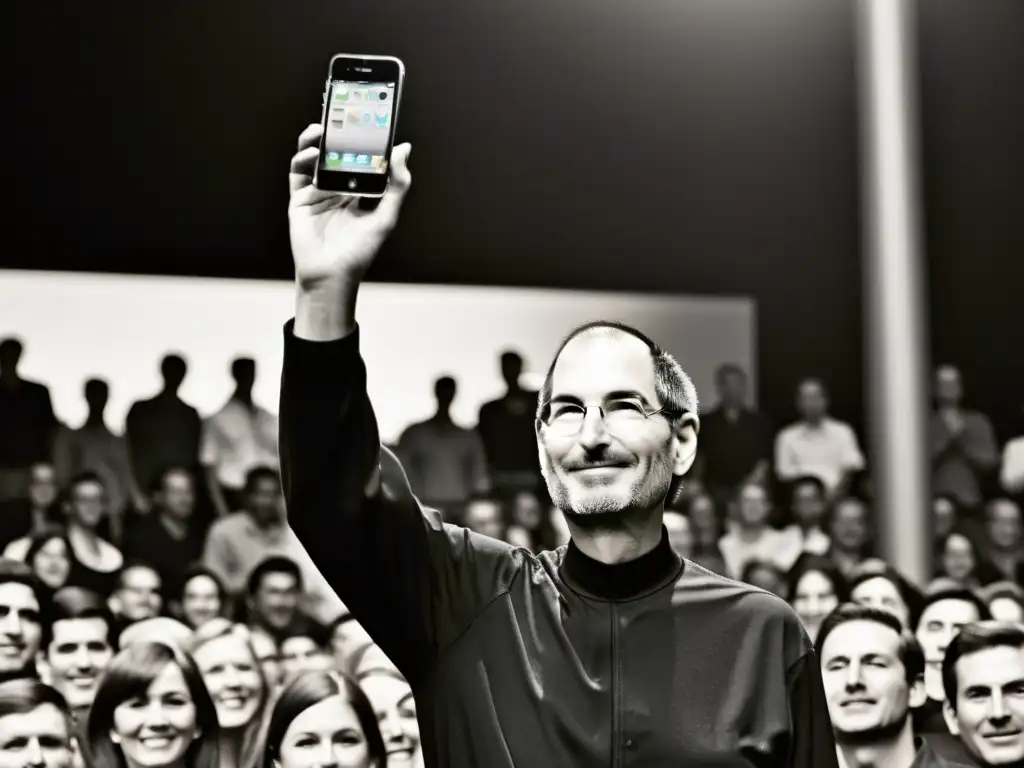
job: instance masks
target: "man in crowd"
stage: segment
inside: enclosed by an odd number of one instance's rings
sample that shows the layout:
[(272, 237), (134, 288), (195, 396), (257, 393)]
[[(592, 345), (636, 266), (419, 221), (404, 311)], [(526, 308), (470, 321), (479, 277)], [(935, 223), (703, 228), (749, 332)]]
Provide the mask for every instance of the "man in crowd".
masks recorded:
[(935, 395), (936, 407), (930, 423), (933, 494), (950, 496), (968, 511), (978, 512), (982, 500), (983, 484), (987, 475), (995, 471), (999, 462), (999, 454), (992, 425), (984, 414), (963, 407), (963, 386), (959, 369), (945, 364), (936, 369), (935, 376)]
[(522, 357), (516, 352), (510, 350), (503, 353), (500, 358), (501, 375), (507, 389), (502, 397), (484, 404), (479, 411), (477, 430), (484, 445), (490, 478), (495, 492), (505, 498), (523, 490), (536, 492), (540, 481), (533, 425), (537, 393), (523, 387), (521, 381), (524, 363)]
[(115, 619), (99, 595), (74, 587), (66, 587), (55, 594), (46, 612), (42, 645), (43, 655), (50, 682), (65, 698), (80, 728), (84, 729), (87, 714), (106, 669), (114, 654), (116, 638)]
[(222, 518), (243, 507), (247, 473), (258, 467), (277, 468), (277, 418), (253, 401), (253, 389), (256, 377), (256, 362), (250, 358), (240, 358), (232, 361), (231, 372), (236, 387), (226, 404), (203, 423), (199, 459), (205, 469), (208, 491), (217, 516)]
[(251, 469), (246, 476), (244, 502), (240, 510), (216, 521), (208, 532), (203, 555), (203, 563), (220, 578), (232, 597), (243, 597), (255, 567), (268, 557), (279, 556), (298, 563), (303, 575), (302, 607), (319, 622), (327, 623), (340, 613), (342, 607), (337, 597), (327, 585), (287, 523), (279, 475), (272, 467), (262, 466)]
[(54, 466), (48, 462), (36, 462), (29, 468), (29, 481), (27, 492), (23, 496), (0, 504), (0, 552), (15, 540), (36, 533), (61, 522), (62, 518), (58, 503), (59, 487)]
[(181, 399), (178, 393), (187, 373), (187, 364), (181, 356), (170, 353), (161, 360), (160, 371), (163, 384), (160, 392), (150, 399), (137, 401), (130, 407), (126, 419), (125, 435), (137, 486), (147, 491), (157, 485), (164, 470), (171, 467), (181, 467), (194, 472), (197, 468), (202, 423), (198, 411)]
[(823, 529), (829, 506), (827, 490), (823, 482), (817, 476), (810, 475), (795, 479), (791, 484), (790, 489), (791, 511), (794, 523), (787, 527), (786, 531), (800, 551), (818, 555), (825, 555), (831, 546), (831, 541)]
[(291, 526), (354, 616), (410, 683), (418, 703), (425, 765), (509, 767), (516, 765), (772, 765), (781, 768), (835, 768), (837, 758), (817, 661), (797, 616), (780, 598), (686, 565), (670, 546), (661, 518), (672, 481), (686, 474), (695, 457), (699, 425), (695, 387), (674, 359), (635, 328), (604, 321), (580, 327), (564, 341), (548, 371), (536, 411), (535, 435), (545, 481), (571, 532), (570, 544), (542, 558), (449, 524), (417, 502), (393, 453), (383, 451), (368, 391), (354, 311), (358, 287), (397, 218), (410, 182), (407, 145), (395, 148), (389, 190), (375, 206), (317, 190), (311, 181), (322, 131), (316, 124), (303, 133), (291, 170), (290, 229), (298, 289), (295, 320), (286, 325), (281, 399), (282, 463)]
[(28, 485), (30, 467), (39, 462), (52, 461), (53, 442), (59, 425), (53, 411), (49, 390), (42, 384), (21, 378), (18, 369), (23, 352), (23, 344), (17, 338), (9, 337), (0, 340), (0, 425), (4, 425), (0, 432), (0, 502), (22, 497)]
[(485, 536), (497, 539), (504, 539), (506, 527), (503, 512), (503, 507), (500, 501), (492, 497), (481, 495), (477, 495), (466, 503), (463, 518), (463, 523), (467, 528)]
[(1003, 579), (1020, 583), (1022, 574), (1021, 567), (1024, 562), (1024, 527), (1022, 521), (1021, 509), (1015, 501), (1007, 498), (998, 498), (990, 501), (985, 507), (985, 533), (989, 548), (988, 559)]
[(996, 622), (983, 622), (965, 627), (951, 642), (943, 663), (943, 680), (946, 702), (943, 715), (952, 734), (959, 736), (962, 744), (978, 764), (984, 768), (1010, 767), (1017, 768), (1024, 764), (1024, 629), (1016, 625)]
[(453, 377), (444, 376), (435, 383), (436, 412), (430, 419), (410, 426), (400, 436), (396, 453), (400, 456), (408, 474), (410, 485), (419, 498), (457, 519), (466, 501), (474, 494), (487, 492), (490, 485), (483, 445), (476, 431), (459, 426), (452, 420), (451, 409), (456, 393), (456, 383)]
[(748, 380), (745, 371), (736, 364), (726, 364), (715, 373), (719, 399), (718, 406), (701, 417), (701, 433), (702, 449), (695, 468), (706, 490), (713, 498), (718, 508), (724, 512), (732, 506), (741, 487), (748, 484), (764, 485), (770, 481), (769, 473), (772, 450), (772, 437), (771, 426), (766, 417), (751, 408), (747, 401)]
[(822, 622), (816, 645), (841, 765), (849, 768), (952, 768), (956, 765), (943, 759), (922, 738), (915, 739), (911, 719), (911, 709), (924, 703), (924, 657), (915, 639), (904, 631), (898, 619), (886, 611), (845, 603), (836, 609)]
[(785, 484), (805, 475), (813, 475), (822, 480), (831, 501), (846, 495), (852, 484), (853, 476), (864, 468), (865, 464), (856, 435), (851, 426), (830, 416), (828, 395), (822, 382), (814, 378), (804, 380), (798, 387), (797, 404), (801, 420), (779, 432), (775, 445), (775, 468), (779, 479)]
[(36, 656), (39, 651), (42, 637), (41, 610), (42, 604), (40, 585), (30, 568), (22, 562), (0, 557), (0, 681), (36, 676)]
[(67, 703), (57, 690), (35, 679), (21, 679), (0, 683), (0, 699), (3, 703), (3, 713), (0, 717), (0, 765), (12, 768), (83, 768), (74, 734), (72, 719)]
[(942, 715), (945, 692), (942, 674), (944, 659), (950, 644), (956, 636), (966, 625), (989, 618), (988, 609), (974, 593), (966, 589), (953, 588), (940, 590), (927, 595), (915, 632), (916, 637), (923, 651), (926, 663), (924, 680), (927, 699), (915, 712), (915, 728), (920, 733), (940, 733), (946, 730)]
[(867, 555), (870, 532), (869, 511), (864, 501), (853, 496), (849, 496), (836, 502), (834, 506), (829, 526), (830, 541), (831, 545), (828, 554), (844, 576), (849, 578)]
[(288, 633), (313, 631), (309, 627), (322, 628), (317, 621), (300, 610), (300, 599), (303, 593), (303, 579), (301, 570), (297, 563), (285, 557), (273, 556), (264, 560), (253, 569), (246, 586), (247, 595), (246, 604), (248, 625), (253, 632), (263, 632), (272, 638), (279, 647), (282, 639)]
[(171, 467), (162, 473), (153, 498), (153, 506), (149, 513), (137, 519), (127, 531), (123, 547), (125, 558), (149, 563), (159, 573), (166, 596), (180, 596), (185, 572), (190, 565), (201, 558), (205, 541), (205, 533), (195, 519), (196, 500), (195, 482), (191, 473), (185, 467)]
[(740, 490), (735, 522), (719, 541), (719, 546), (726, 568), (726, 575), (740, 580), (747, 565), (755, 561), (766, 563), (783, 572), (790, 570), (800, 553), (800, 541), (769, 525), (771, 506), (766, 487), (749, 483)]
[(114, 608), (118, 624), (118, 633), (131, 624), (156, 617), (160, 614), (163, 607), (163, 586), (159, 574), (154, 567), (142, 560), (127, 563), (119, 573), (116, 586), (110, 601)]

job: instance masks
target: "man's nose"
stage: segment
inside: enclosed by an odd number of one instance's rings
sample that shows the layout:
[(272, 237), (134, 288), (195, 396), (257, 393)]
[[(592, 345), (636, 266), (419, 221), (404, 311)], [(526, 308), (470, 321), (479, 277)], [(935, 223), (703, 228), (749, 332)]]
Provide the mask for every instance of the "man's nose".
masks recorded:
[(604, 419), (603, 409), (596, 407), (588, 407), (584, 415), (579, 436), (579, 441), (583, 446), (592, 447), (609, 444), (610, 438)]
[(856, 663), (852, 663), (847, 669), (846, 682), (846, 689), (849, 691), (856, 690), (863, 687), (863, 682), (862, 671), (860, 665)]
[(81, 647), (76, 652), (74, 658), (74, 666), (78, 669), (91, 669), (94, 665), (92, 659), (92, 657), (87, 648)]
[(26, 751), (26, 760), (25, 764), (26, 768), (45, 768), (46, 762), (44, 754), (38, 737), (32, 737), (28, 743)]
[(9, 636), (21, 636), (23, 632), (21, 619), (15, 611), (10, 611), (0, 622), (0, 632)]
[(1009, 714), (1002, 696), (997, 694), (992, 697), (989, 713), (989, 719), (993, 721), (1004, 721), (1009, 718)]

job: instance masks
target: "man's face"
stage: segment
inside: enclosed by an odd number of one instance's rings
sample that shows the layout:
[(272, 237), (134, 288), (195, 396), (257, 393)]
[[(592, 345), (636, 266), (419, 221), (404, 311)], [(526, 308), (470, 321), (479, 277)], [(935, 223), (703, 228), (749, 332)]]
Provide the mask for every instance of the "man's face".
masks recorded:
[(161, 506), (173, 517), (180, 520), (187, 520), (191, 518), (195, 507), (195, 497), (192, 479), (187, 473), (175, 471), (167, 474), (164, 479), (159, 500)]
[(867, 523), (867, 511), (864, 505), (858, 501), (848, 499), (838, 503), (834, 510), (831, 525), (831, 535), (833, 540), (844, 550), (852, 552), (860, 549), (866, 542), (868, 530)]
[(53, 704), (42, 704), (25, 714), (10, 714), (0, 717), (0, 768), (72, 768), (75, 753), (69, 718)]
[(121, 614), (131, 621), (138, 621), (154, 617), (158, 615), (162, 606), (161, 589), (161, 581), (159, 575), (148, 567), (134, 567), (125, 571), (122, 575), (118, 596), (121, 606)]
[(740, 521), (750, 527), (757, 527), (766, 524), (770, 510), (766, 492), (761, 486), (749, 485), (742, 489), (739, 498), (738, 509)]
[(284, 678), (288, 679), (300, 673), (310, 671), (323, 671), (330, 668), (331, 661), (329, 656), (311, 638), (304, 636), (288, 637), (281, 643), (280, 654), (280, 662)]
[[(573, 436), (556, 435), (543, 426), (539, 432), (541, 468), (553, 501), (566, 514), (581, 517), (653, 509), (664, 503), (673, 474), (683, 474), (692, 462), (696, 446), (695, 435), (682, 442), (675, 436), (669, 423), (661, 413), (627, 427), (616, 428), (616, 434), (611, 434), (597, 408), (589, 408), (578, 433)], [(651, 411), (659, 407), (650, 350), (639, 340), (629, 335), (596, 333), (578, 336), (568, 343), (559, 356), (552, 374), (552, 400), (581, 404), (605, 404), (618, 398), (618, 393), (633, 393), (643, 400)]]
[(56, 501), (59, 491), (54, 467), (46, 462), (32, 466), (30, 483), (28, 493), (31, 504), (38, 509), (47, 509)]
[(283, 519), (283, 508), (280, 482), (275, 478), (266, 477), (258, 480), (254, 483), (248, 494), (247, 501), (249, 511), (258, 522), (265, 523), (275, 522)]
[(281, 683), (281, 672), (279, 650), (274, 639), (258, 628), (254, 628), (250, 634), (250, 645), (270, 689), (274, 689)]
[(1021, 512), (1019, 508), (1013, 501), (1003, 500), (992, 503), (987, 511), (986, 521), (988, 534), (991, 541), (995, 546), (1001, 549), (1011, 549), (1020, 545), (1022, 529)]
[(293, 620), (297, 612), (300, 595), (299, 585), (293, 574), (277, 572), (264, 574), (255, 595), (255, 608), (257, 613), (269, 627), (280, 630), (288, 626)]
[(910, 629), (910, 611), (896, 584), (887, 578), (879, 576), (866, 579), (858, 584), (851, 592), (851, 599), (854, 603), (864, 606), (883, 610), (898, 618), (904, 627)]
[(927, 664), (941, 667), (942, 662), (948, 645), (964, 625), (976, 622), (980, 619), (978, 609), (973, 603), (959, 599), (946, 599), (932, 603), (924, 610), (919, 621), (916, 636), (923, 650)]
[(223, 606), (217, 583), (209, 576), (201, 574), (191, 577), (184, 587), (181, 604), (181, 608), (187, 623), (195, 628), (220, 615)]
[(501, 539), (504, 531), (504, 526), (500, 506), (497, 502), (481, 500), (477, 500), (470, 503), (466, 508), (465, 517), (466, 526), (471, 530), (483, 535), (496, 539)]
[(63, 694), (72, 709), (83, 709), (91, 706), (104, 672), (113, 656), (113, 650), (109, 642), (109, 627), (104, 619), (97, 617), (59, 620), (53, 624), (53, 637), (46, 651), (46, 660), (51, 673), (53, 686)]
[(40, 606), (34, 591), (24, 584), (13, 582), (0, 584), (0, 675), (18, 673), (25, 669), (39, 651), (41, 639)]
[(723, 402), (730, 405), (739, 405), (745, 402), (747, 385), (746, 378), (743, 374), (735, 371), (731, 371), (722, 375), (719, 381), (719, 393)]
[(974, 547), (966, 537), (955, 532), (947, 538), (940, 559), (943, 570), (948, 577), (962, 581), (970, 577), (975, 570), (976, 562)]
[(935, 386), (936, 398), (940, 405), (949, 407), (959, 405), (962, 397), (962, 384), (960, 374), (954, 367), (944, 366), (937, 369), (935, 377)]
[(95, 529), (103, 519), (107, 511), (107, 495), (103, 486), (95, 482), (80, 482), (70, 491), (69, 510), (71, 519), (87, 529)]
[(794, 490), (793, 497), (793, 509), (796, 519), (804, 525), (816, 525), (820, 523), (825, 513), (825, 505), (820, 488), (813, 483), (805, 482), (797, 485)]
[(690, 521), (682, 514), (670, 511), (665, 513), (663, 520), (664, 525), (667, 531), (670, 544), (675, 551), (683, 557), (688, 558), (692, 557), (694, 545), (694, 539)]
[(372, 639), (363, 627), (356, 620), (348, 620), (338, 625), (333, 632), (331, 639), (331, 650), (337, 669), (344, 669), (355, 650), (364, 645), (371, 643)]
[(906, 723), (911, 706), (918, 706), (924, 702), (923, 682), (917, 682), (913, 687), (907, 682), (906, 670), (900, 658), (901, 637), (891, 628), (875, 621), (853, 620), (839, 625), (826, 638), (821, 655), (822, 676), (829, 712), (838, 741), (869, 744), (902, 729)]
[(947, 535), (954, 526), (957, 518), (955, 509), (951, 501), (943, 497), (938, 497), (933, 502), (933, 513), (936, 537), (941, 537)]
[(989, 611), (993, 620), (1014, 624), (1024, 624), (1024, 606), (1018, 600), (1008, 596), (1001, 596), (993, 599), (989, 602)]
[(818, 382), (809, 381), (801, 384), (798, 391), (797, 404), (798, 410), (803, 418), (809, 421), (817, 421), (826, 415), (828, 404), (823, 388)]
[(956, 665), (957, 691), (955, 711), (947, 705), (944, 709), (947, 724), (953, 734), (958, 736), (969, 752), (987, 766), (1017, 766), (1024, 758), (1024, 649), (1002, 646), (983, 650), (960, 657)]

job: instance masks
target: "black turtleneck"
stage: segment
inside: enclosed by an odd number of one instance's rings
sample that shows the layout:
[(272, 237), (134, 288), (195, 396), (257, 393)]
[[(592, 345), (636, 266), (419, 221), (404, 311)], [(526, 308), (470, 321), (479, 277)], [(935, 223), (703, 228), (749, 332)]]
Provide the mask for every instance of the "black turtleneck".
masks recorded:
[(663, 526), (661, 540), (653, 550), (633, 560), (615, 564), (606, 564), (587, 556), (570, 539), (562, 566), (563, 573), (569, 583), (596, 597), (609, 600), (620, 600), (632, 598), (654, 590), (679, 577), (682, 571), (683, 561), (671, 547), (667, 532)]

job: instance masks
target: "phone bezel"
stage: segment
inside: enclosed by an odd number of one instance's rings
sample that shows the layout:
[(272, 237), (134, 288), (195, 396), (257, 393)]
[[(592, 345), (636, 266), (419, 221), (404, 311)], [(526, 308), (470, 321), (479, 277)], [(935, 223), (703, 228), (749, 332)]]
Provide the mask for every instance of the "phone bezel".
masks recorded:
[[(323, 95), (324, 102), (321, 120), (322, 131), (314, 178), (314, 186), (321, 190), (342, 192), (357, 197), (381, 197), (386, 192), (390, 170), (390, 161), (393, 148), (405, 76), (405, 66), (397, 57), (365, 55), (337, 54), (331, 58)], [(389, 166), (388, 173), (351, 172), (322, 169), (322, 163), (329, 111), (327, 103), (332, 80), (345, 80), (353, 82), (396, 82), (391, 122), (385, 153)]]

